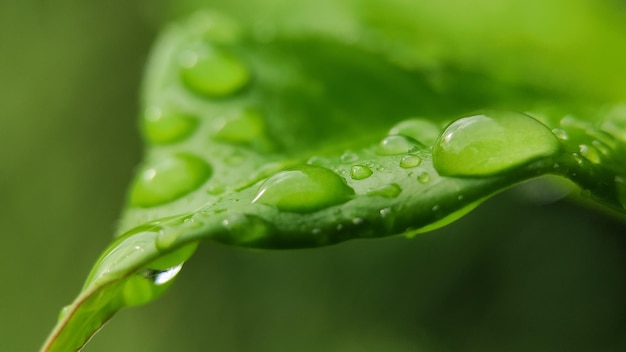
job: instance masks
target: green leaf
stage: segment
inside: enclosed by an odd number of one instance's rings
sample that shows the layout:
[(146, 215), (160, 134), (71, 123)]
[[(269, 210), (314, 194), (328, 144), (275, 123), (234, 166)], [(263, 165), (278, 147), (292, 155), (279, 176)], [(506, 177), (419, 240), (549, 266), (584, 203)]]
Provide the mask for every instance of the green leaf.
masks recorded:
[(352, 239), (404, 235), (409, 237), (441, 227), (462, 216), (489, 197), (517, 183), (546, 174), (562, 175), (580, 185), (590, 197), (620, 210), (626, 198), (625, 176), (626, 115), (619, 109), (586, 108), (566, 93), (512, 85), (484, 73), (466, 71), (444, 63), (435, 71), (397, 65), (381, 52), (323, 35), (279, 35), (267, 41), (221, 16), (203, 13), (170, 27), (157, 43), (146, 74), (141, 122), (146, 146), (146, 157), (134, 180), (117, 238), (98, 260), (77, 299), (62, 311), (58, 324), (42, 350), (47, 351), (78, 350), (117, 310), (153, 301), (165, 291), (201, 240), (211, 240), (242, 247), (280, 249), (325, 246)]

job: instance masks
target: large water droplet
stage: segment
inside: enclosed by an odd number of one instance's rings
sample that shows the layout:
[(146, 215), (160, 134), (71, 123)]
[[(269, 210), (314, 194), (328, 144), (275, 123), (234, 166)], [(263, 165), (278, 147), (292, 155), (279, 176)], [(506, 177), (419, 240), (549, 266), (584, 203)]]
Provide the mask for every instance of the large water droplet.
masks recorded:
[(149, 141), (158, 144), (166, 144), (181, 141), (187, 137), (197, 128), (198, 122), (197, 118), (193, 116), (179, 112), (165, 112), (161, 109), (157, 108), (150, 108), (145, 112), (144, 127), (144, 132)]
[(150, 207), (160, 205), (177, 199), (193, 191), (198, 188), (211, 176), (212, 170), (210, 166), (201, 159), (192, 155), (182, 153), (165, 157), (140, 172), (132, 188), (130, 199), (131, 205), (141, 207)]
[(323, 167), (312, 165), (298, 165), (277, 173), (264, 182), (252, 202), (274, 206), (283, 211), (303, 213), (310, 212), (346, 202), (354, 195), (354, 191), (349, 187), (339, 175)]
[(530, 116), (521, 113), (501, 111), (489, 111), (484, 114), (465, 117), (457, 120), (447, 127), (436, 143), (433, 152), (433, 162), (436, 169), (440, 174), (448, 176), (475, 176), (490, 175), (523, 165), (537, 159), (554, 155), (559, 149), (559, 142), (548, 128)]
[(389, 132), (390, 135), (404, 135), (427, 145), (433, 145), (440, 132), (439, 127), (433, 123), (427, 120), (419, 118), (412, 118), (410, 119), (404, 120), (393, 126)]
[(420, 165), (422, 161), (420, 157), (413, 155), (407, 155), (402, 158), (400, 162), (400, 166), (403, 168), (412, 168), (416, 167)]
[(183, 265), (179, 263), (179, 265), (163, 270), (145, 269), (142, 274), (145, 277), (156, 285), (162, 285), (172, 280), (181, 270)]
[(362, 165), (355, 165), (353, 166), (352, 166), (350, 171), (350, 175), (353, 180), (362, 180), (367, 178), (372, 175), (372, 171), (369, 167)]
[(242, 109), (231, 114), (224, 118), (214, 137), (217, 141), (253, 146), (264, 150), (271, 149), (272, 142), (267, 136), (267, 129), (264, 117), (260, 112), (254, 109)]
[(381, 155), (394, 155), (407, 153), (413, 148), (417, 146), (424, 146), (417, 141), (409, 137), (401, 135), (392, 135), (384, 138), (380, 143), (378, 147), (377, 153)]
[(182, 57), (181, 64), (180, 76), (185, 86), (194, 92), (207, 97), (226, 97), (238, 91), (247, 85), (251, 78), (249, 70), (242, 61), (232, 54), (217, 48), (203, 46), (195, 50), (186, 52)]

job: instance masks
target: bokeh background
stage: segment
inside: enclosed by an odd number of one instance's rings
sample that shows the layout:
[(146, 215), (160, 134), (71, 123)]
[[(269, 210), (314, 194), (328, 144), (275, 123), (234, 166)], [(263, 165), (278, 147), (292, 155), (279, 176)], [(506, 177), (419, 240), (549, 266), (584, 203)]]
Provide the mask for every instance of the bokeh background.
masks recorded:
[[(490, 62), (483, 57), (495, 55), (507, 59), (497, 73), (506, 79), (561, 87), (609, 101), (626, 98), (626, 4), (622, 1), (557, 0), (550, 2), (512, 0), (493, 4), (486, 0), (438, 2), (382, 1), (260, 1), (159, 1), (0, 0), (0, 265), (2, 272), (0, 308), (0, 351), (36, 351), (54, 324), (60, 308), (74, 298), (95, 259), (110, 240), (125, 197), (125, 190), (142, 153), (137, 126), (140, 80), (151, 43), (164, 24), (203, 6), (218, 8), (264, 31), (272, 25), (353, 36), (367, 23), (371, 37), (383, 42), (388, 34), (401, 39), (389, 43), (407, 62), (433, 66), (441, 57), (481, 69)], [(350, 242), (327, 248), (291, 251), (252, 251), (206, 243), (188, 263), (170, 292), (153, 304), (121, 312), (88, 345), (84, 351), (330, 351), (625, 351), (626, 347), (626, 227), (622, 220), (566, 200), (532, 196), (543, 191), (543, 184), (533, 184), (501, 194), (461, 220), (445, 228), (410, 240), (402, 238)], [(407, 50), (418, 41), (422, 50)]]

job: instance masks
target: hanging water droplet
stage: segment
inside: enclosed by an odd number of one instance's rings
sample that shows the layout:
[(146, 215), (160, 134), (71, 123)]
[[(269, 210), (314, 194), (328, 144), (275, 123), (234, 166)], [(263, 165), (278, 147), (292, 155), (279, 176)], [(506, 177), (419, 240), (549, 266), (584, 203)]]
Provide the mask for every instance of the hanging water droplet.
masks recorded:
[(262, 247), (262, 243), (263, 243), (270, 238), (274, 231), (272, 225), (262, 218), (254, 215), (238, 213), (234, 213), (227, 216), (222, 222), (222, 224), (228, 231), (227, 235), (217, 239), (222, 242), (242, 246), (247, 246)]
[(418, 182), (424, 184), (430, 182), (430, 177), (429, 173), (425, 172), (421, 172), (417, 177)]
[(277, 173), (265, 181), (252, 202), (274, 206), (283, 211), (302, 213), (315, 211), (346, 202), (354, 195), (354, 191), (347, 185), (341, 177), (330, 170), (319, 166), (309, 165), (298, 165)]
[(180, 112), (165, 112), (159, 108), (150, 108), (145, 112), (144, 125), (144, 132), (148, 140), (156, 144), (167, 144), (181, 141), (188, 137), (198, 127), (198, 119), (191, 115)]
[(201, 159), (192, 155), (181, 153), (165, 157), (157, 162), (141, 171), (134, 182), (130, 196), (130, 201), (131, 205), (141, 207), (151, 207), (163, 204), (177, 199), (193, 191), (198, 188), (211, 176), (212, 170), (210, 166)]
[(387, 185), (375, 190), (367, 192), (367, 194), (366, 195), (371, 197), (375, 196), (379, 196), (389, 198), (394, 198), (398, 196), (401, 192), (402, 191), (401, 187), (397, 184), (396, 183), (392, 183), (392, 184)]
[(251, 78), (249, 70), (242, 61), (232, 54), (218, 48), (202, 46), (184, 53), (181, 59), (181, 64), (180, 77), (185, 86), (194, 92), (201, 95), (209, 97), (225, 97), (235, 93), (240, 90), (248, 84)]
[(157, 285), (162, 285), (172, 280), (181, 270), (183, 265), (179, 263), (179, 265), (163, 270), (145, 269), (142, 274), (145, 277), (152, 282)]
[(416, 167), (420, 165), (422, 161), (420, 157), (413, 155), (407, 155), (402, 158), (400, 162), (400, 167), (405, 168), (412, 168)]
[(539, 122), (531, 117), (521, 113), (501, 111), (489, 111), (484, 114), (461, 118), (449, 125), (437, 141), (433, 151), (433, 162), (436, 169), (441, 175), (450, 176), (480, 176), (494, 174), (518, 167), (538, 159), (551, 156), (559, 151), (559, 142), (549, 129)]
[(400, 122), (391, 128), (388, 135), (404, 135), (420, 142), (426, 145), (433, 145), (440, 132), (439, 127), (433, 123), (425, 119), (417, 118), (411, 118)]
[(342, 163), (351, 163), (357, 161), (359, 158), (358, 154), (355, 153), (350, 151), (347, 151), (342, 155), (340, 159)]
[(372, 170), (368, 167), (363, 165), (353, 165), (350, 171), (351, 178), (354, 180), (362, 180), (367, 178), (373, 174)]
[(380, 143), (376, 152), (381, 155), (394, 155), (408, 153), (411, 148), (416, 146), (420, 146), (420, 143), (412, 138), (401, 135), (392, 135), (384, 138)]

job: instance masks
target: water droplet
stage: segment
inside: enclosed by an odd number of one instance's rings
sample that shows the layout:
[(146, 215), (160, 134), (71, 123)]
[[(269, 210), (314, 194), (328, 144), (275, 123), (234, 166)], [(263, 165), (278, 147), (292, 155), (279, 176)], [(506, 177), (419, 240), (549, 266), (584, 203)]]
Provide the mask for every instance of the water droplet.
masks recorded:
[(354, 195), (354, 191), (348, 186), (340, 176), (323, 167), (311, 165), (299, 165), (291, 167), (272, 176), (264, 182), (259, 191), (252, 202), (274, 206), (283, 211), (302, 213), (316, 211), (328, 207), (346, 202)]
[(347, 151), (342, 155), (340, 159), (342, 163), (351, 163), (357, 161), (359, 158), (358, 154), (355, 153), (350, 151)]
[(145, 277), (152, 282), (157, 285), (161, 285), (166, 283), (172, 280), (181, 270), (183, 265), (179, 263), (179, 265), (163, 270), (145, 269), (142, 274)]
[(400, 162), (400, 166), (403, 168), (411, 168), (416, 167), (421, 164), (422, 161), (420, 157), (413, 155), (407, 155), (402, 158)]
[(593, 140), (595, 141), (592, 141), (592, 146), (596, 149), (603, 155), (606, 157), (608, 157), (612, 154), (611, 147), (610, 147), (601, 141), (597, 140)]
[(408, 153), (411, 148), (420, 145), (420, 143), (412, 138), (401, 135), (392, 135), (384, 138), (380, 143), (378, 147), (377, 153), (381, 155), (394, 155)]
[(215, 182), (217, 183), (211, 183), (207, 188), (207, 193), (214, 196), (219, 195), (225, 192), (226, 188), (223, 184), (219, 183)]
[(232, 54), (220, 49), (206, 46), (201, 47), (184, 53), (181, 59), (181, 64), (180, 77), (185, 86), (194, 92), (201, 95), (209, 97), (225, 97), (235, 93), (245, 87), (251, 79), (249, 70), (242, 61)]
[(183, 232), (183, 230), (175, 227), (167, 227), (161, 230), (158, 235), (155, 243), (158, 249), (162, 250), (166, 250), (170, 248), (177, 240)]
[(379, 196), (389, 198), (394, 198), (398, 196), (401, 192), (402, 191), (401, 187), (397, 184), (393, 183), (380, 188), (369, 192), (368, 191), (366, 195), (371, 197), (374, 196)]
[(440, 132), (439, 127), (433, 123), (425, 119), (417, 118), (412, 118), (400, 122), (393, 127), (389, 132), (390, 135), (404, 135), (427, 145), (433, 145)]
[(230, 214), (222, 221), (222, 225), (229, 231), (226, 236), (218, 238), (221, 242), (242, 246), (250, 246), (259, 247), (265, 241), (269, 239), (273, 232), (273, 227), (264, 219), (254, 215), (238, 213)]
[(151, 207), (163, 204), (177, 199), (193, 191), (201, 186), (211, 175), (212, 171), (211, 167), (200, 158), (187, 154), (182, 153), (165, 157), (140, 172), (135, 181), (130, 196), (130, 204), (134, 206), (143, 207)]
[(58, 318), (59, 321), (63, 319), (70, 311), (72, 307), (71, 303), (70, 305), (67, 305), (62, 308), (59, 313)]
[(537, 159), (554, 155), (559, 149), (559, 142), (549, 129), (539, 122), (531, 117), (521, 113), (501, 111), (489, 111), (484, 114), (461, 118), (449, 125), (437, 141), (433, 151), (433, 162), (436, 169), (440, 174), (448, 176), (476, 176), (489, 175), (505, 171), (512, 168), (521, 166)]
[(254, 109), (249, 108), (236, 111), (223, 118), (214, 136), (217, 141), (251, 146), (262, 150), (267, 151), (272, 149), (273, 143), (267, 135), (267, 128), (265, 119), (261, 113)]
[[(577, 153), (572, 153), (572, 158), (576, 161), (578, 165), (583, 166), (585, 163), (584, 159)], [(573, 176), (577, 175), (574, 172)]]
[(569, 139), (567, 132), (561, 129), (556, 128), (552, 130), (552, 132), (559, 140), (566, 141)]
[(148, 140), (156, 144), (165, 144), (177, 142), (182, 140), (189, 136), (198, 127), (198, 119), (191, 115), (179, 112), (165, 112), (161, 109), (157, 108), (150, 108), (145, 112), (144, 127), (144, 132)]
[(600, 154), (599, 154), (598, 150), (593, 147), (584, 144), (580, 144), (582, 145), (579, 145), (579, 149), (580, 155), (581, 155), (586, 159), (593, 163), (598, 164), (601, 162)]
[(421, 172), (417, 177), (418, 182), (424, 184), (430, 182), (430, 175), (426, 172)]
[(392, 210), (389, 208), (384, 208), (379, 211), (379, 212), (382, 218), (387, 218), (390, 214), (391, 216)]
[(350, 171), (351, 178), (354, 180), (362, 180), (367, 178), (372, 175), (372, 171), (369, 167), (362, 165), (353, 165)]

